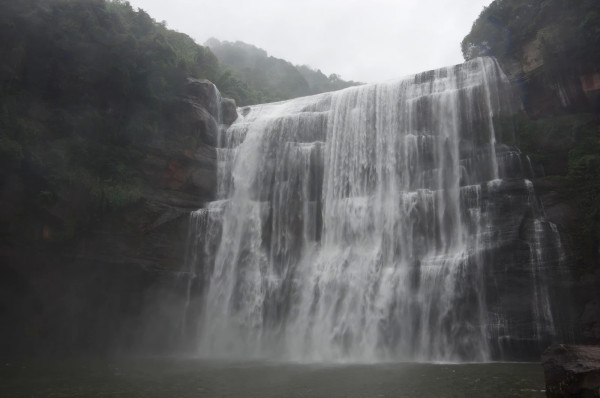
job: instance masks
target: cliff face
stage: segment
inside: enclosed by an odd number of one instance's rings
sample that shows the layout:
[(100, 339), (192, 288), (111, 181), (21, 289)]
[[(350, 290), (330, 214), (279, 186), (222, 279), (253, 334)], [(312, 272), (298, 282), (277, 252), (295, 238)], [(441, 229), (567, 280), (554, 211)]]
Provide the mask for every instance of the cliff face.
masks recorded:
[(568, 267), (571, 276), (565, 279), (555, 278), (554, 282), (573, 300), (566, 308), (571, 315), (569, 334), (574, 341), (596, 344), (600, 341), (600, 302), (596, 296), (600, 286), (600, 254), (598, 221), (596, 207), (598, 184), (597, 156), (600, 106), (596, 79), (597, 73), (553, 68), (547, 65), (542, 54), (540, 40), (532, 40), (522, 47), (518, 53), (502, 57), (500, 61), (513, 83), (514, 89), (520, 96), (523, 107), (522, 113), (512, 121), (515, 129), (516, 143), (532, 160), (535, 172), (534, 185), (548, 220), (557, 226), (569, 254)]
[(530, 118), (536, 119), (546, 117), (553, 114), (559, 114), (589, 112), (599, 109), (598, 94), (600, 87), (598, 83), (598, 73), (580, 70), (576, 71), (567, 69), (561, 70), (550, 70), (544, 60), (541, 48), (541, 42), (537, 39), (533, 39), (521, 47), (517, 54), (507, 55), (498, 59), (503, 68), (513, 81), (516, 90), (521, 94), (524, 110)]
[[(185, 131), (199, 139), (200, 143), (194, 147), (166, 137), (141, 149), (145, 154), (139, 165), (144, 178), (140, 200), (126, 208), (110, 212), (97, 219), (91, 232), (63, 242), (52, 239), (56, 231), (52, 224), (42, 220), (30, 229), (39, 231), (27, 245), (14, 242), (0, 245), (0, 286), (2, 322), (0, 353), (4, 355), (22, 355), (61, 354), (88, 351), (99, 353), (122, 351), (160, 352), (167, 349), (172, 350), (179, 338), (175, 324), (180, 321), (181, 296), (186, 292), (178, 273), (184, 261), (189, 212), (202, 207), (203, 203), (214, 199), (216, 184), (216, 141), (221, 122), (230, 123), (237, 117), (234, 101), (221, 98), (215, 86), (208, 81), (189, 79), (184, 94), (172, 105), (169, 131)], [(74, 189), (64, 193), (71, 198), (67, 204), (59, 200), (49, 211), (56, 219), (55, 225), (62, 225), (78, 215), (77, 209), (72, 208)]]
[(531, 159), (535, 173), (534, 184), (549, 221), (556, 225), (569, 252), (568, 267), (573, 277), (561, 283), (573, 299), (570, 310), (573, 316), (571, 324), (573, 339), (597, 344), (600, 340), (600, 306), (597, 296), (600, 280), (600, 118), (599, 82), (600, 59), (596, 50), (600, 42), (598, 5), (596, 1), (565, 2), (558, 0), (537, 1), (523, 0), (496, 0), (484, 8), (461, 45), (465, 60), (482, 55), (494, 55), (512, 80), (515, 91), (519, 93), (523, 107), (522, 112), (510, 120), (499, 121), (513, 126), (515, 133), (513, 138), (505, 141), (516, 145)]

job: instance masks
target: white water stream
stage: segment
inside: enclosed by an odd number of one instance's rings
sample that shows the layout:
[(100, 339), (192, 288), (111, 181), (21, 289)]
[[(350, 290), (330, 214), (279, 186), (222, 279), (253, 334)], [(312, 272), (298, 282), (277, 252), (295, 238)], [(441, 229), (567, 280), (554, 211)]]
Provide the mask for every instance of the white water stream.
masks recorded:
[[(503, 185), (522, 161), (517, 150), (497, 151), (493, 117), (512, 113), (516, 109), (508, 81), (493, 58), (481, 58), (459, 65), (423, 73), (393, 82), (363, 86), (288, 101), (245, 108), (236, 122), (219, 137), (218, 201), (192, 215), (187, 271), (202, 278), (202, 310), (190, 314), (189, 302), (184, 310), (183, 322), (197, 322), (196, 352), (205, 357), (268, 357), (303, 361), (460, 360), (483, 361), (490, 359), (490, 338), (504, 327), (500, 315), (491, 313), (486, 304), (484, 255), (494, 248), (499, 235), (493, 215), (498, 213), (488, 196)], [(528, 304), (541, 332), (551, 333), (554, 326), (547, 291), (538, 281), (543, 214), (531, 203), (536, 238), (530, 243), (533, 301)], [(524, 190), (527, 183), (520, 175)]]

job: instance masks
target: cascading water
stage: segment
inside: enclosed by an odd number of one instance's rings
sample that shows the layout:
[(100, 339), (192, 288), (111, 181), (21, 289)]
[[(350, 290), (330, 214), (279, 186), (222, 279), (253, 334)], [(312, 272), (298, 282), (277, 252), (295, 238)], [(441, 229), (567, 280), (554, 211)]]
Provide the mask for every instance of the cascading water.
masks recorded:
[[(195, 350), (204, 357), (266, 357), (296, 360), (343, 360), (366, 361), (393, 360), (490, 360), (495, 342), (516, 332), (499, 300), (486, 290), (490, 277), (488, 262), (496, 249), (509, 240), (512, 229), (499, 227), (496, 220), (505, 209), (491, 198), (500, 194), (509, 204), (517, 191), (530, 196), (528, 173), (517, 149), (496, 144), (493, 116), (509, 115), (516, 110), (508, 81), (493, 58), (483, 58), (384, 84), (367, 85), (288, 101), (244, 108), (236, 122), (219, 136), (218, 201), (193, 215), (187, 269), (196, 276), (199, 305), (184, 308), (183, 323), (193, 323)], [(541, 251), (551, 228), (535, 203), (526, 202), (530, 226), (527, 243), (533, 294), (527, 310), (536, 324), (537, 337), (555, 332), (547, 289), (540, 284)]]

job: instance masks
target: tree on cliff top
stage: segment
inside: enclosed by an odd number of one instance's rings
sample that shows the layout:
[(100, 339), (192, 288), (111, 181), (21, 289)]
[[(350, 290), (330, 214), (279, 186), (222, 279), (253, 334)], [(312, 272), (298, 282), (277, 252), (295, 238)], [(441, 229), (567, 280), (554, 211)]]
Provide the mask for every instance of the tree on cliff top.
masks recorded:
[(463, 57), (468, 60), (478, 56), (489, 55), (502, 59), (509, 57), (517, 60), (521, 60), (523, 47), (529, 42), (536, 40), (540, 42), (545, 64), (567, 69), (578, 69), (588, 72), (594, 70), (600, 62), (600, 54), (597, 50), (600, 46), (600, 3), (596, 0), (495, 0), (489, 6), (485, 7), (473, 25), (469, 34), (463, 39), (461, 46)]
[(47, 210), (60, 201), (66, 202), (74, 214), (74, 225), (64, 226), (65, 235), (73, 235), (78, 227), (102, 212), (135, 202), (140, 197), (141, 179), (138, 165), (146, 145), (173, 140), (193, 141), (192, 132), (177, 131), (169, 126), (169, 111), (189, 76), (223, 82), (224, 95), (251, 102), (257, 98), (246, 85), (228, 74), (209, 49), (198, 45), (187, 35), (167, 29), (164, 23), (157, 22), (141, 9), (134, 10), (128, 2), (97, 0), (20, 0), (0, 2), (0, 200), (4, 206), (0, 214), (0, 234), (9, 239), (19, 235), (28, 218), (57, 218)]

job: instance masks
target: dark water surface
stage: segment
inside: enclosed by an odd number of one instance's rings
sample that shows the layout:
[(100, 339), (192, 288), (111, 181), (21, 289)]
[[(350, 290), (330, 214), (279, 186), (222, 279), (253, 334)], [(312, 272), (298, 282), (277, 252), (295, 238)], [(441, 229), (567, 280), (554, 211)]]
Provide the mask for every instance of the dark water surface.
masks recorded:
[(371, 397), (545, 397), (542, 368), (539, 364), (523, 363), (463, 364), (459, 365), (437, 364), (415, 364), (409, 363), (365, 365), (311, 365), (267, 362), (219, 363), (195, 360), (150, 358), (144, 359), (109, 361), (73, 361), (22, 363), (4, 361), (0, 373), (0, 397), (203, 397), (238, 397), (259, 398), (282, 397), (364, 398)]

